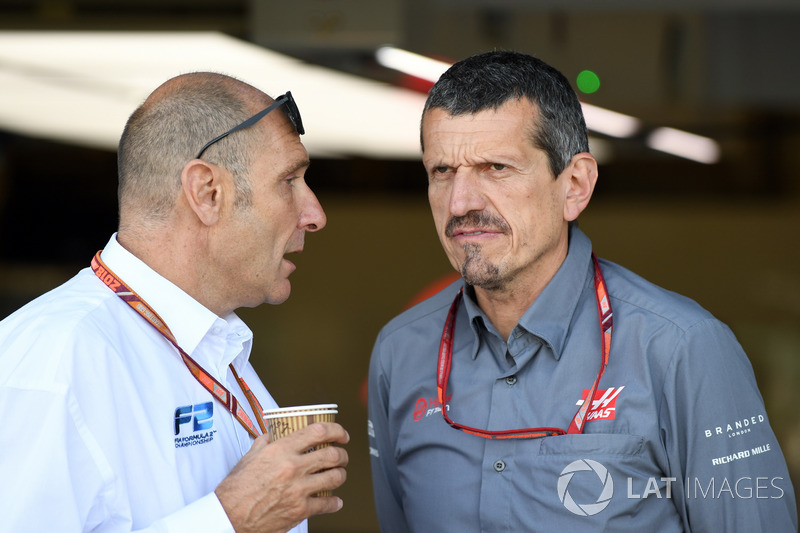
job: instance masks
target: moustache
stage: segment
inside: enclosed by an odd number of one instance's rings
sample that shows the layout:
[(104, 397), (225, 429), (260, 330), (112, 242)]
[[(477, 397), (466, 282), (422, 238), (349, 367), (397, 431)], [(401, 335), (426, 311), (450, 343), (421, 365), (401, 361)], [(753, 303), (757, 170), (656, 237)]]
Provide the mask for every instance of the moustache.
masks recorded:
[(445, 235), (448, 237), (453, 237), (455, 231), (461, 228), (494, 230), (505, 233), (509, 230), (509, 226), (502, 218), (480, 211), (469, 211), (466, 215), (460, 216), (454, 216), (449, 219), (445, 228)]

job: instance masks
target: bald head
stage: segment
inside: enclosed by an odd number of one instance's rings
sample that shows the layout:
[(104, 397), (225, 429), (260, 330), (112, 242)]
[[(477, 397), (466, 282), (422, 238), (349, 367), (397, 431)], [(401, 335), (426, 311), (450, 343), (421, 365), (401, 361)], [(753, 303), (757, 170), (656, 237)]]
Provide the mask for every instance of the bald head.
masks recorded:
[[(181, 172), (186, 163), (194, 158), (200, 148), (208, 141), (242, 121), (271, 102), (271, 98), (257, 89), (237, 79), (221, 74), (201, 72), (181, 75), (169, 80), (156, 89), (130, 117), (121, 137), (118, 153), (120, 230), (163, 223), (172, 211), (181, 187)], [(247, 172), (254, 136), (246, 130), (224, 139), (210, 147), (203, 155), (204, 160), (218, 164), (232, 172), (236, 180), (238, 203), (247, 203), (250, 196), (250, 184)]]

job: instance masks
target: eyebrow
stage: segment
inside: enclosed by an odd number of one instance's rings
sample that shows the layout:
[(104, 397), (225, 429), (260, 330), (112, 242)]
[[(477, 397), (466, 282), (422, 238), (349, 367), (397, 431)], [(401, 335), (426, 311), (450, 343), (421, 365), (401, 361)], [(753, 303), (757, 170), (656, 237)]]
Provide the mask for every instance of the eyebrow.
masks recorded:
[(280, 168), (282, 169), (278, 173), (282, 176), (286, 176), (294, 173), (301, 169), (310, 167), (311, 163), (310, 158), (304, 158), (296, 161), (285, 166)]

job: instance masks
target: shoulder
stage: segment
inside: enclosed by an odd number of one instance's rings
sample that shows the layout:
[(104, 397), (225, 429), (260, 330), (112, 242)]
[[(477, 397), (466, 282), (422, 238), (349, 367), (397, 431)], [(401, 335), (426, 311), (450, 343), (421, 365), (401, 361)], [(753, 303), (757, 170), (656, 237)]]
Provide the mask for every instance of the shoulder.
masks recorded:
[(382, 328), (374, 345), (372, 360), (386, 366), (393, 367), (400, 365), (412, 368), (431, 354), (435, 354), (438, 348), (447, 314), (458, 291), (464, 287), (464, 281), (460, 278), (420, 302), (407, 309), (392, 319)]
[[(118, 298), (99, 281), (89, 269), (84, 269), (62, 285), (36, 298), (0, 322), (0, 384), (9, 383), (14, 381), (29, 382), (33, 379), (38, 383), (44, 384), (68, 379), (77, 357), (86, 352), (97, 352), (92, 346), (107, 346), (107, 339), (117, 337), (115, 321), (111, 318), (117, 314)], [(91, 358), (85, 357), (88, 364)]]
[(721, 368), (741, 367), (742, 372), (746, 374), (751, 372), (748, 358), (731, 328), (692, 299), (656, 285), (620, 266), (604, 261), (601, 265), (607, 283), (614, 314), (614, 334), (618, 343), (618, 353), (645, 354), (649, 364), (667, 371), (680, 372), (688, 379), (695, 379), (717, 371)]
[(370, 362), (370, 375), (373, 380), (379, 375), (390, 376), (411, 376), (416, 374), (421, 366), (429, 364), (431, 356), (435, 359), (448, 311), (457, 293), (463, 285), (461, 278), (401, 313), (388, 322), (381, 330), (374, 345)]
[(33, 323), (39, 328), (44, 328), (48, 330), (60, 330), (81, 322), (90, 316), (100, 308), (115, 300), (115, 294), (103, 285), (88, 268), (80, 271), (75, 276), (64, 283), (29, 302), (0, 322), (0, 331), (4, 336), (16, 328), (28, 329)]
[[(690, 298), (662, 288), (615, 264), (603, 261), (601, 265), (607, 284), (614, 315), (614, 325), (612, 345), (613, 357), (617, 355), (624, 364), (618, 368), (620, 379), (630, 379), (637, 374), (642, 381), (652, 381), (653, 390), (662, 392), (667, 404), (681, 403), (687, 410), (696, 404), (686, 400), (702, 388), (705, 392), (717, 391), (722, 398), (734, 393), (733, 383), (739, 384), (741, 395), (746, 390), (756, 390), (751, 363), (731, 328)], [(726, 379), (718, 379), (722, 372)]]
[(400, 334), (404, 334), (410, 328), (422, 328), (434, 330), (438, 328), (438, 332), (441, 333), (442, 324), (451, 305), (458, 291), (464, 287), (464, 282), (460, 278), (426, 299), (409, 308), (392, 319), (382, 329), (379, 337), (379, 341)]
[(600, 260), (601, 267), (615, 312), (627, 316), (638, 316), (644, 321), (659, 327), (669, 324), (683, 333), (704, 323), (719, 322), (712, 314), (692, 299), (659, 286), (623, 267), (610, 261)]

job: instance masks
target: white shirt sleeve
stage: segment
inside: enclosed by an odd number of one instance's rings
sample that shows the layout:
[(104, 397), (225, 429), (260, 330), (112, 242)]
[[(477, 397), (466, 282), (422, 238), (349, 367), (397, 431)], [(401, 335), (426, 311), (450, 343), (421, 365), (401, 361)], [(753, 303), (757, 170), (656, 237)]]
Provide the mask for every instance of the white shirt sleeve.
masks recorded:
[(188, 505), (182, 509), (160, 520), (144, 530), (138, 530), (142, 533), (162, 533), (192, 531), (201, 531), (211, 533), (233, 533), (234, 530), (224, 510), (215, 494), (212, 493)]
[[(0, 417), (6, 430), (0, 433), (0, 471), (4, 480), (0, 485), (0, 514), (3, 518), (0, 531), (89, 531), (99, 527), (103, 532), (132, 531), (131, 518), (126, 502), (119, 500), (113, 489), (113, 475), (103, 454), (81, 420), (75, 417), (75, 401), (64, 391), (49, 391), (38, 389), (31, 383), (32, 388), (0, 387)], [(212, 493), (138, 531), (145, 532), (164, 532), (203, 531), (209, 533), (231, 533), (233, 529), (216, 495)]]
[[(86, 531), (125, 532), (132, 531), (131, 513), (126, 500), (114, 492), (113, 473), (105, 456), (81, 419), (73, 398), (64, 390), (43, 390), (33, 383), (26, 387), (0, 386), (0, 418), (5, 429), (0, 434), (0, 471), (2, 478), (0, 485), (0, 532), (25, 531), (45, 531), (78, 532)], [(235, 531), (214, 492), (205, 496), (137, 531), (166, 533), (192, 531), (208, 533), (231, 533)], [(307, 533), (307, 521), (304, 521), (292, 532)]]

